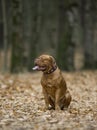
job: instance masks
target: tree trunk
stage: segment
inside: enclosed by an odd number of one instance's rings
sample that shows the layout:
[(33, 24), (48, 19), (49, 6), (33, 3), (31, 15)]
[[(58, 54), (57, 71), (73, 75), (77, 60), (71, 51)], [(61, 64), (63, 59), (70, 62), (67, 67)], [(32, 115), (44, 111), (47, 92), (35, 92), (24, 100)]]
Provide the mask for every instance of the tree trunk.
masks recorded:
[(12, 49), (11, 64), (11, 72), (21, 72), (23, 69), (23, 60), (22, 62), (23, 56), (23, 51), (24, 47), (23, 49), (24, 45), (23, 44), (22, 33), (23, 29), (22, 31), (22, 0), (12, 0), (12, 33), (11, 35), (12, 41), (11, 45), (12, 43)]
[(84, 34), (85, 38), (85, 45), (84, 43), (85, 53), (84, 52), (85, 55), (85, 67), (86, 69), (93, 68), (94, 65), (93, 60), (93, 24), (91, 10), (91, 3), (89, 0), (85, 8), (86, 9), (85, 12), (85, 36)]
[(44, 53), (48, 53), (54, 56), (56, 56), (57, 39), (58, 35), (58, 14), (57, 16), (58, 12), (58, 8), (57, 3), (58, 5), (58, 0), (55, 3), (55, 0), (40, 0), (40, 2), (38, 12), (38, 19), (39, 17), (38, 21), (39, 21), (37, 25), (38, 26), (38, 30), (39, 34), (38, 36), (37, 51), (38, 55)]
[(93, 45), (92, 43), (93, 47), (93, 53), (92, 51), (93, 59), (93, 64), (94, 62), (93, 68), (96, 69), (97, 69), (97, 1), (93, 1), (95, 0), (91, 1), (91, 10), (92, 22), (93, 26), (92, 24), (93, 36)]
[(66, 2), (64, 0), (60, 0), (62, 1), (59, 1), (59, 29), (58, 33), (59, 33), (58, 37), (58, 41), (57, 56), (57, 60), (59, 65), (61, 69), (66, 70), (72, 70), (74, 69), (73, 56), (74, 58), (73, 53), (74, 53), (73, 50), (73, 46), (74, 46), (71, 40), (72, 38), (72, 29), (69, 23), (69, 22), (66, 9), (65, 7), (67, 7)]
[[(34, 1), (30, 0), (26, 1), (28, 0), (24, 0), (23, 3), (23, 22), (24, 20), (23, 25), (23, 41), (25, 50), (23, 62), (24, 62), (25, 69), (30, 70), (31, 70), (32, 66), (31, 68), (32, 62), (33, 53), (31, 56), (30, 53), (31, 55), (31, 50), (33, 52), (33, 50), (31, 46), (32, 44), (33, 46), (33, 42), (32, 38), (34, 34), (32, 33), (33, 31), (32, 32), (33, 28), (32, 30), (33, 26), (33, 14), (36, 13), (34, 9), (36, 8), (33, 6)], [(36, 1), (37, 3), (37, 0)]]
[(5, 0), (2, 0), (2, 6), (3, 20), (3, 24), (4, 32), (3, 30), (4, 34), (4, 56), (3, 69), (4, 73), (7, 69), (7, 52), (8, 40), (8, 36), (7, 25), (6, 12), (6, 4)]
[(37, 28), (38, 24), (37, 26), (38, 14), (38, 3), (40, 3), (40, 0), (36, 0), (32, 1), (32, 6), (31, 15), (32, 13), (31, 21), (31, 25), (32, 23), (31, 28), (31, 41), (29, 45), (28, 61), (28, 71), (31, 71), (33, 66), (34, 66), (34, 60), (36, 57), (36, 48), (38, 40), (38, 36), (37, 38), (38, 34)]

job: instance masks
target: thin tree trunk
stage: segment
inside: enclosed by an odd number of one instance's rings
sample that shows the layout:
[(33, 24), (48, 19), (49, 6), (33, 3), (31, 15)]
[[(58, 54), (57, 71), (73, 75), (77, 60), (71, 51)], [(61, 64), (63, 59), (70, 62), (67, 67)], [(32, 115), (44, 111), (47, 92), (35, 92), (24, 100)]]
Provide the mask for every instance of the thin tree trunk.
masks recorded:
[(19, 72), (23, 71), (23, 57), (24, 53), (23, 55), (24, 51), (23, 36), (22, 37), (23, 32), (22, 34), (23, 29), (22, 24), (22, 18), (23, 20), (22, 15), (22, 0), (12, 0), (12, 32), (11, 36), (12, 40), (12, 52), (11, 56), (12, 54), (11, 59), (11, 72)]
[(82, 21), (83, 35), (83, 40), (84, 54), (85, 59), (84, 63), (85, 61), (84, 66), (85, 69), (94, 68), (93, 52), (93, 36), (94, 38), (93, 33), (93, 29), (94, 31), (93, 26), (93, 19), (92, 15), (93, 15), (92, 13), (93, 7), (91, 11), (92, 3), (91, 5), (91, 0), (88, 1), (84, 0), (82, 2), (81, 8), (82, 12), (81, 11), (82, 17)]
[(4, 30), (3, 28), (4, 32), (4, 56), (3, 69), (4, 73), (7, 69), (7, 51), (8, 39), (8, 35), (7, 26), (6, 13), (6, 4), (5, 0), (2, 0), (2, 6), (3, 20), (3, 26)]
[[(29, 64), (32, 64), (32, 60), (30, 56), (29, 57), (29, 53), (31, 46), (32, 43), (33, 45), (32, 38), (32, 31), (33, 21), (32, 16), (33, 18), (33, 13), (34, 13), (36, 12), (32, 10), (34, 10), (33, 7), (33, 1), (31, 0), (24, 0), (23, 3), (23, 22), (24, 20), (23, 25), (23, 40), (25, 52), (24, 55), (24, 65), (25, 69), (28, 69)], [(31, 69), (30, 67), (32, 66), (29, 67), (31, 71)]]
[(74, 69), (73, 56), (74, 58), (73, 53), (73, 45), (71, 39), (72, 41), (72, 29), (69, 22), (66, 9), (65, 7), (67, 6), (65, 1), (64, 0), (60, 0), (62, 1), (59, 1), (59, 29), (58, 34), (59, 32), (58, 37), (58, 41), (57, 56), (57, 60), (59, 65), (61, 69), (66, 70), (72, 70)]
[(32, 3), (33, 8), (32, 13), (32, 24), (31, 29), (32, 27), (31, 38), (31, 43), (29, 45), (28, 61), (28, 71), (31, 71), (32, 69), (33, 64), (34, 66), (34, 60), (36, 57), (36, 46), (38, 41), (38, 37), (36, 36), (38, 36), (37, 27), (38, 11), (38, 2), (41, 2), (37, 0), (33, 0)]

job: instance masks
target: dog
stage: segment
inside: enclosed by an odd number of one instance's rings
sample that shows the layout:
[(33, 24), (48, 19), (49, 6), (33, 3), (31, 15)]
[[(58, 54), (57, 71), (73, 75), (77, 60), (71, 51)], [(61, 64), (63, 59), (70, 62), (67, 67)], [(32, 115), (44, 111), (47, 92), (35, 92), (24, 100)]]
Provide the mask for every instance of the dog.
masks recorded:
[(69, 91), (67, 90), (67, 86), (62, 74), (60, 70), (56, 64), (56, 63), (55, 59), (52, 56), (44, 54), (35, 59), (34, 64), (36, 65), (33, 67), (33, 71), (34, 70), (42, 71), (43, 73), (41, 80), (42, 90), (43, 88), (43, 93), (45, 101), (46, 109), (49, 109), (62, 110), (66, 108), (70, 105), (71, 100), (71, 96)]

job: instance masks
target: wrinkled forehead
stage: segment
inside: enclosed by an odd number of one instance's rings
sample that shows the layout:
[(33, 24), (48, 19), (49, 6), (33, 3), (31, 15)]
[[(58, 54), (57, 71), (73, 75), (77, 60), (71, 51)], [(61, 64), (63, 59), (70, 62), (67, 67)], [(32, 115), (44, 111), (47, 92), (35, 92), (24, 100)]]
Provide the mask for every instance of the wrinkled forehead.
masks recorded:
[(39, 56), (39, 59), (44, 59), (42, 60), (50, 59), (50, 56), (48, 55), (43, 55)]

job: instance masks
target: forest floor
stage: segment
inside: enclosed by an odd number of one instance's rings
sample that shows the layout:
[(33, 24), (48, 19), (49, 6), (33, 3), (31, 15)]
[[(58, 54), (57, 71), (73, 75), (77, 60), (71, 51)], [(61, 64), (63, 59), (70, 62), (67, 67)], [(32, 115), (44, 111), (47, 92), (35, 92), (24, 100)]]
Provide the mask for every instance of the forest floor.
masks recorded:
[(9, 74), (5, 74), (5, 75), (0, 74), (0, 130), (97, 130), (97, 71), (84, 71), (80, 72), (75, 72), (69, 73), (65, 72), (63, 73), (64, 77), (65, 78), (69, 89), (72, 96), (72, 101), (68, 110), (61, 111), (49, 110), (45, 110), (44, 107), (44, 100), (42, 92), (42, 88), (40, 84), (41, 74), (40, 72), (36, 73), (29, 74), (29, 73), (13, 75)]

